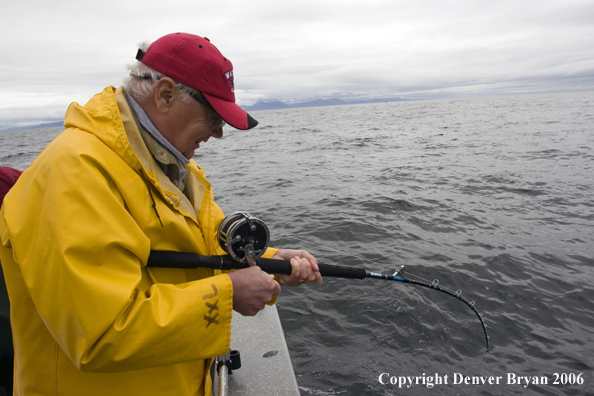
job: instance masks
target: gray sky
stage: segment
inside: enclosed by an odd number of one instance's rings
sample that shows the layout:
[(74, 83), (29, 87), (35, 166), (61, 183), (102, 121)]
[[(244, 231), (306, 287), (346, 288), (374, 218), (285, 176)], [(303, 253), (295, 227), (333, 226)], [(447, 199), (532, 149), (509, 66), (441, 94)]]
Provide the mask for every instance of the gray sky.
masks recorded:
[(278, 99), (286, 102), (337, 97), (377, 98), (382, 97), (428, 98), (594, 90), (594, 0), (503, 0), (495, 1), (473, 0), (254, 0), (250, 1), (150, 0), (50, 0), (3, 1), (0, 10), (0, 130), (25, 123), (34, 124), (61, 119), (72, 100), (84, 104), (93, 95), (109, 85), (119, 86), (126, 72), (125, 64), (133, 62), (139, 41), (156, 39), (165, 34), (180, 31), (206, 36), (233, 62), (237, 100), (240, 105), (249, 105), (260, 99)]

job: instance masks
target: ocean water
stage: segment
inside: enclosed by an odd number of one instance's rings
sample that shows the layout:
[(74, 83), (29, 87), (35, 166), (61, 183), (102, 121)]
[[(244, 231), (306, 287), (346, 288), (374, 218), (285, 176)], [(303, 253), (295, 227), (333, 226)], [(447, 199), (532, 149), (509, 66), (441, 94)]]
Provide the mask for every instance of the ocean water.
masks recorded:
[[(283, 287), (278, 307), (302, 395), (594, 395), (594, 198), (594, 92), (386, 103), (254, 112), (261, 125), (253, 131), (226, 130), (224, 138), (203, 144), (195, 157), (213, 184), (216, 200), (226, 213), (245, 210), (265, 221), (271, 232), (271, 246), (307, 249), (323, 263), (362, 267), (373, 272), (390, 273), (403, 264), (408, 278), (434, 280), (473, 301), (488, 327), (491, 349), (487, 354), (483, 330), (476, 315), (462, 301), (426, 288), (382, 280), (353, 280), (326, 278), (322, 286)], [(60, 127), (0, 133), (0, 165), (24, 169), (59, 131)], [(409, 376), (413, 383), (397, 384)], [(528, 386), (519, 377), (530, 377)]]

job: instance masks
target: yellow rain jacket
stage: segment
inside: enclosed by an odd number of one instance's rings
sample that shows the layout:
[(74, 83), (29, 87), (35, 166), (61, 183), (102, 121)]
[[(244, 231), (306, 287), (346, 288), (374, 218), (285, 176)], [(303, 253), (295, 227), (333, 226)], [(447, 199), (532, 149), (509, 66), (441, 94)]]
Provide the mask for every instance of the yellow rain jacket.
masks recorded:
[[(163, 173), (146, 148), (121, 89), (108, 87), (82, 107), (75, 103), (70, 106), (65, 117), (66, 129), (40, 155), (24, 173), (5, 199), (0, 215), (0, 257), (10, 298), (15, 354), (15, 395), (131, 396), (170, 395), (211, 395), (209, 368), (212, 357), (226, 353), (230, 344), (233, 291), (231, 280), (226, 274), (208, 269), (183, 270), (145, 267), (150, 250), (169, 250), (197, 253), (203, 255), (224, 254), (217, 242), (216, 231), (224, 215), (213, 199), (213, 193), (202, 169), (192, 160), (186, 169), (186, 195), (182, 194)], [(264, 257), (270, 257), (277, 251), (269, 248)], [(149, 188), (156, 203), (155, 212)]]

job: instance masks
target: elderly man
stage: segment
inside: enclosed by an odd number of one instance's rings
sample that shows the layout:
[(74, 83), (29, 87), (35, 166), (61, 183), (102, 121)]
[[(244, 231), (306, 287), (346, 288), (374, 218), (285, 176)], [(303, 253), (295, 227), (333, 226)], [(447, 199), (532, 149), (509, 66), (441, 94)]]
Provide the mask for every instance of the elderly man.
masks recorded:
[[(191, 158), (203, 142), (222, 136), (225, 122), (238, 129), (250, 129), (258, 123), (235, 103), (232, 63), (206, 38), (180, 33), (165, 36), (138, 51), (137, 60), (122, 88), (108, 87), (82, 107), (73, 102), (64, 118), (65, 129), (27, 169), (5, 199), (0, 215), (0, 255), (10, 299), (15, 351), (15, 395), (211, 395), (209, 368), (213, 357), (225, 353), (229, 348), (232, 310), (251, 316), (278, 297), (281, 281), (254, 266), (225, 274), (211, 269), (184, 269), (146, 268), (151, 249), (197, 253), (203, 255), (224, 254), (217, 241), (217, 228), (225, 216), (216, 204), (204, 171)], [(321, 282), (316, 259), (305, 251), (268, 249), (263, 257), (291, 260), (293, 274), (282, 278), (289, 285)]]

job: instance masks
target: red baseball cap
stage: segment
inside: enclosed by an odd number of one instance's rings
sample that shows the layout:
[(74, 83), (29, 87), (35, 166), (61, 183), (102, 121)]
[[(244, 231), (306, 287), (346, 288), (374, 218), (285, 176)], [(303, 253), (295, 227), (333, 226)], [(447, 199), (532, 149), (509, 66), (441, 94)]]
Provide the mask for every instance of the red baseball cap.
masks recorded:
[(179, 82), (202, 92), (207, 101), (221, 118), (230, 125), (238, 129), (245, 130), (254, 127), (259, 123), (235, 103), (233, 67), (231, 61), (222, 55), (220, 51), (212, 44), (208, 38), (185, 33), (174, 33), (162, 37), (151, 44), (145, 53), (139, 49), (136, 59), (155, 70)]

